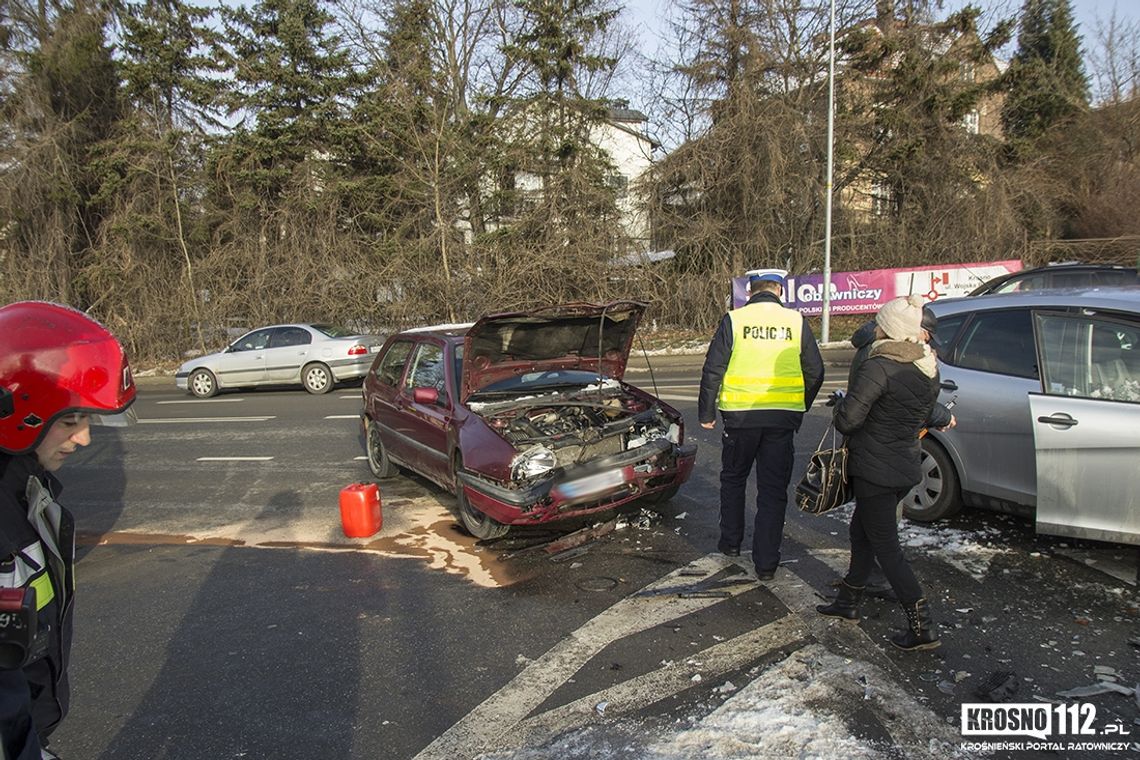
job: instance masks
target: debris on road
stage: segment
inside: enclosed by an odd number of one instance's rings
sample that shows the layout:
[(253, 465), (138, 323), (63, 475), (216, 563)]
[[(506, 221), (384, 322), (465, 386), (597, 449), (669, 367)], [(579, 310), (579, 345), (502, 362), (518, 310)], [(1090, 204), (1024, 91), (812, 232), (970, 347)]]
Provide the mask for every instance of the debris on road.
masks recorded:
[(654, 511), (642, 508), (639, 514), (635, 516), (623, 516), (617, 519), (616, 529), (620, 530), (626, 527), (633, 527), (640, 530), (648, 530), (661, 521), (662, 517), (661, 514)]
[(975, 691), (977, 697), (993, 702), (1006, 702), (1011, 700), (1018, 692), (1020, 685), (1015, 673), (1008, 671), (995, 671), (987, 676)]
[(747, 577), (744, 570), (737, 565), (732, 564), (701, 580), (693, 583), (646, 589), (639, 592), (634, 596), (665, 596), (676, 595), (683, 598), (718, 597), (728, 598), (732, 593), (724, 589), (745, 584), (752, 584), (753, 580)]
[(1056, 692), (1057, 696), (1069, 698), (1080, 698), (1109, 693), (1116, 693), (1128, 696), (1134, 696), (1134, 689), (1117, 684), (1110, 681), (1102, 681), (1092, 685), (1077, 687), (1068, 690)]
[(585, 546), (577, 546), (551, 555), (549, 559), (553, 562), (562, 562), (584, 555), (589, 551), (589, 547)]
[(606, 522), (601, 523), (573, 532), (546, 544), (545, 551), (553, 555), (598, 539), (614, 531), (618, 526), (618, 518), (614, 518)]

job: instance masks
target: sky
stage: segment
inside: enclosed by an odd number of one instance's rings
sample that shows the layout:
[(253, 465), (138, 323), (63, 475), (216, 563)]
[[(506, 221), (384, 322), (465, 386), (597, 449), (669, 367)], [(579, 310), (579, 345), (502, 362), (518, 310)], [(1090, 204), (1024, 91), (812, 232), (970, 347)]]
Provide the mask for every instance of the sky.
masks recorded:
[[(1140, 22), (1140, 3), (1135, 0), (1071, 0), (1079, 30), (1085, 38), (1086, 49), (1090, 46), (1095, 35), (1097, 18), (1106, 23), (1115, 8), (1117, 19), (1123, 21)], [(672, 0), (625, 0), (630, 20), (644, 29), (643, 34), (659, 29), (662, 21), (667, 16)], [(1021, 6), (1021, 0), (974, 0), (974, 3), (986, 8), (997, 6), (1009, 6), (1016, 10)], [(946, 6), (959, 6), (967, 3), (958, 0), (947, 0)]]

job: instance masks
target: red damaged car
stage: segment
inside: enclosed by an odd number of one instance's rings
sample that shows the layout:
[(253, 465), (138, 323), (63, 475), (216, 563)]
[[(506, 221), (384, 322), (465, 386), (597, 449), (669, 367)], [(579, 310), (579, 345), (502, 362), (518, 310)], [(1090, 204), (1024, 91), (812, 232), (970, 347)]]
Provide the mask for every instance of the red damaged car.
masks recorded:
[(391, 477), (403, 466), (456, 493), (456, 514), (470, 534), (485, 539), (503, 536), (512, 525), (532, 525), (617, 507), (637, 499), (663, 501), (672, 497), (693, 471), (697, 445), (684, 443), (683, 415), (651, 394), (622, 382), (634, 335), (646, 303), (627, 301), (601, 305), (576, 303), (525, 312), (490, 315), (471, 325), (412, 329), (391, 336), (377, 356), (363, 382), (365, 436), (370, 468), (377, 478)]

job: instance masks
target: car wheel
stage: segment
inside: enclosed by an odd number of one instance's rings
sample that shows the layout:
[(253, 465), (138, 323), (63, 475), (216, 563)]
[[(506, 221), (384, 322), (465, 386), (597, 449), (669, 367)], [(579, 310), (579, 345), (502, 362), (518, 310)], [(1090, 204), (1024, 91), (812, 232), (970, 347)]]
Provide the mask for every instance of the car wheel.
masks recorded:
[(458, 461), (455, 469), (456, 509), (463, 527), (473, 536), (482, 540), (488, 540), (500, 538), (508, 532), (509, 527), (495, 520), (471, 505), (465, 495), (462, 483), (458, 475), (461, 467)]
[(369, 420), (367, 427), (367, 451), (369, 468), (374, 476), (379, 479), (389, 478), (397, 474), (398, 468), (389, 458), (382, 442), (379, 427)]
[(213, 373), (205, 369), (199, 369), (191, 373), (188, 379), (188, 385), (189, 389), (193, 395), (199, 398), (208, 398), (214, 396), (218, 391), (216, 379)]
[(929, 438), (923, 438), (922, 443), (921, 468), (923, 480), (911, 490), (903, 500), (903, 514), (909, 519), (921, 522), (930, 522), (952, 516), (961, 509), (960, 484), (953, 462), (942, 446)]
[(302, 368), (302, 379), (304, 387), (310, 394), (322, 394), (330, 392), (333, 388), (335, 380), (328, 366), (320, 363), (314, 363)]

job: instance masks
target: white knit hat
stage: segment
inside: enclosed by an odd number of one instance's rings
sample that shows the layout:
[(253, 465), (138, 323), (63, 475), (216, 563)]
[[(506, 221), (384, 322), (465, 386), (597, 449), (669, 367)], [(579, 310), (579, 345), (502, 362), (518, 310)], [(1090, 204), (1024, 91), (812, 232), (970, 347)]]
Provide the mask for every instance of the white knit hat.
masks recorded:
[(893, 299), (884, 305), (876, 315), (876, 323), (890, 339), (917, 342), (921, 343), (921, 324), (923, 312), (923, 300), (918, 294)]

